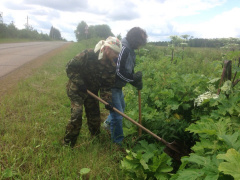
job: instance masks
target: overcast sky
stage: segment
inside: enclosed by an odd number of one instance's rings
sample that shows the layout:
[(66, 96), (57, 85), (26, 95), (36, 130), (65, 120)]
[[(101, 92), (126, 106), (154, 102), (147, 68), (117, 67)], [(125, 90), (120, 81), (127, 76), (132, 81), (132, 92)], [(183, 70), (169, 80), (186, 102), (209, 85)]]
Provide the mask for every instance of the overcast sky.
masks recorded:
[(89, 25), (94, 25), (105, 24), (109, 25), (114, 35), (121, 34), (123, 38), (131, 27), (138, 26), (146, 30), (149, 37), (147, 41), (162, 41), (169, 40), (169, 36), (174, 35), (179, 35), (187, 34), (197, 38), (222, 38), (235, 37), (240, 38), (240, 0), (0, 0), (0, 13), (2, 13), (3, 21), (6, 24), (13, 22), (18, 29), (23, 29), (28, 20), (28, 24), (40, 33), (41, 32), (49, 34), (51, 26), (57, 28), (61, 33), (62, 37), (68, 40), (76, 41), (74, 31), (80, 22), (84, 21)]

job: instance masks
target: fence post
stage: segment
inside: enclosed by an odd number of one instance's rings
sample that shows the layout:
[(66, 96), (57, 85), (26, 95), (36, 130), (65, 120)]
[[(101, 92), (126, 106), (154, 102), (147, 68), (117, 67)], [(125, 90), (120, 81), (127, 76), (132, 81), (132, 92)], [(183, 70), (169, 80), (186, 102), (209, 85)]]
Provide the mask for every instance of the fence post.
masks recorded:
[(225, 60), (224, 63), (223, 71), (221, 77), (221, 79), (219, 83), (219, 86), (217, 94), (219, 95), (221, 90), (220, 87), (223, 83), (224, 81), (229, 80), (231, 81), (232, 67), (232, 61), (230, 60)]

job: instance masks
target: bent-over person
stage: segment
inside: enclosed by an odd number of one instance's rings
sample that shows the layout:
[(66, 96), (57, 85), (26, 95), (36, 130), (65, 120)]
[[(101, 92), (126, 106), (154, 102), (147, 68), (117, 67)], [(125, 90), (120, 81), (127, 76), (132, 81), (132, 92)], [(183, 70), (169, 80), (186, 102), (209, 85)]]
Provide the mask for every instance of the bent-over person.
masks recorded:
[(111, 105), (112, 97), (111, 89), (115, 82), (116, 68), (116, 64), (113, 60), (117, 58), (122, 47), (121, 43), (116, 37), (110, 37), (105, 40), (101, 40), (95, 47), (95, 49), (89, 49), (84, 51), (76, 56), (67, 63), (66, 68), (66, 72), (69, 79), (67, 86), (67, 94), (71, 102), (71, 117), (67, 125), (64, 140), (64, 144), (74, 147), (81, 129), (82, 123), (83, 106), (85, 107), (85, 111), (87, 119), (88, 128), (92, 136), (96, 136), (100, 133), (100, 129), (101, 121), (100, 116), (99, 101), (87, 94), (87, 90), (92, 91), (96, 96), (100, 90), (100, 97)]

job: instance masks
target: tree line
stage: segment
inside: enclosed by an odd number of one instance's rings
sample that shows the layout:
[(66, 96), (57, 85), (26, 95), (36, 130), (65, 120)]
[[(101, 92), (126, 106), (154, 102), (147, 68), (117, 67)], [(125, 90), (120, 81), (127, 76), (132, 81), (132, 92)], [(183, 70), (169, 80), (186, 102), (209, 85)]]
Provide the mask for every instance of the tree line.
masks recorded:
[[(149, 44), (160, 46), (181, 47), (187, 46), (192, 47), (222, 47), (227, 46), (231, 48), (235, 48), (240, 46), (240, 38), (217, 38), (213, 39), (195, 38), (189, 35), (184, 35), (178, 36), (174, 35), (170, 37), (170, 41), (149, 42)], [(25, 24), (25, 28), (20, 30), (15, 26), (13, 22), (9, 24), (0, 23), (0, 38), (18, 38), (23, 39), (40, 40), (44, 40), (48, 41), (53, 40), (66, 40), (61, 37), (60, 31), (56, 28), (52, 26), (50, 30), (49, 34), (40, 33), (31, 26)], [(94, 38), (101, 38), (105, 39), (110, 36), (115, 36), (112, 32), (110, 27), (106, 24), (98, 25), (92, 25), (88, 26), (88, 25), (85, 21), (81, 21), (77, 26), (74, 32), (76, 39), (78, 42), (82, 40)], [(121, 34), (116, 37), (122, 40)]]
[(46, 41), (55, 40), (66, 40), (62, 38), (61, 35), (60, 31), (52, 26), (49, 34), (40, 33), (31, 26), (27, 25), (25, 25), (25, 28), (20, 30), (15, 26), (13, 22), (12, 22), (9, 24), (0, 23), (0, 38), (17, 38), (21, 39), (40, 40)]
[(218, 48), (227, 46), (231, 46), (232, 48), (240, 46), (240, 39), (238, 38), (216, 38), (212, 39), (200, 38), (193, 38), (193, 37), (189, 35), (184, 35), (178, 36), (174, 35), (176, 36), (170, 36), (170, 41), (165, 41), (151, 42), (151, 44), (159, 46), (171, 46), (180, 47), (184, 46), (193, 47), (207, 47)]
[[(97, 38), (97, 37), (105, 39), (110, 36), (114, 36), (114, 35), (111, 30), (111, 29), (107, 24), (97, 25), (90, 25), (89, 27), (85, 21), (81, 21), (78, 25), (75, 31), (74, 31), (76, 38), (78, 42), (85, 39)], [(117, 35), (118, 38), (121, 39), (121, 34)]]
[[(25, 28), (20, 30), (15, 26), (13, 22), (12, 22), (9, 24), (0, 23), (0, 38), (18, 38), (22, 39), (41, 40), (47, 41), (54, 40), (66, 40), (61, 37), (61, 35), (60, 31), (56, 28), (52, 26), (50, 30), (49, 34), (37, 33), (39, 32), (32, 27), (33, 26), (25, 25)], [(105, 24), (99, 25), (90, 25), (89, 27), (85, 21), (81, 21), (78, 25), (74, 31), (76, 39), (78, 42), (82, 40), (94, 38), (103, 38), (105, 39), (110, 36), (114, 36), (109, 26)], [(121, 35), (116, 36), (120, 39), (121, 39)]]

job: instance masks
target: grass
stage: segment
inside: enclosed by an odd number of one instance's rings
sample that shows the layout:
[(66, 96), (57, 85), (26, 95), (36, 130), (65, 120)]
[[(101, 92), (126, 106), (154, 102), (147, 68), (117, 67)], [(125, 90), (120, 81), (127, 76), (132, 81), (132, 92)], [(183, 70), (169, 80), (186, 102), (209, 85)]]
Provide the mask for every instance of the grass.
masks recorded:
[[(96, 180), (109, 179), (115, 180), (128, 178), (120, 168), (120, 162), (124, 156), (122, 152), (118, 151), (115, 146), (111, 144), (109, 135), (103, 130), (99, 138), (91, 138), (87, 127), (85, 114), (83, 117), (83, 125), (76, 145), (74, 149), (68, 148), (61, 145), (68, 119), (70, 118), (70, 102), (66, 94), (66, 84), (68, 80), (65, 70), (65, 66), (68, 61), (78, 53), (87, 48), (94, 47), (96, 41), (84, 41), (80, 43), (73, 43), (64, 51), (51, 58), (31, 76), (18, 83), (11, 92), (1, 97), (0, 106), (0, 179), (54, 179), (98, 179)], [(178, 62), (182, 68), (177, 71), (187, 73), (193, 73), (192, 70), (204, 69), (205, 74), (208, 75), (216, 73), (221, 74), (221, 72), (215, 72), (209, 71), (207, 67), (212, 66), (211, 62), (213, 59), (221, 61), (221, 56), (217, 53), (210, 53), (211, 51), (203, 48), (202, 53), (197, 53), (197, 49), (186, 49), (188, 56), (192, 55), (191, 59), (186, 57), (184, 60)], [(80, 172), (85, 168), (91, 169), (89, 173), (82, 176)], [(101, 104), (102, 117), (108, 113)], [(128, 113), (132, 116), (131, 112), (125, 112)]]
[[(123, 154), (119, 151), (111, 144), (109, 135), (103, 130), (99, 138), (91, 138), (87, 127), (85, 115), (84, 117), (82, 129), (75, 148), (63, 147), (61, 141), (64, 135), (67, 122), (70, 117), (70, 102), (66, 94), (66, 90), (65, 86), (67, 81), (65, 70), (65, 65), (71, 58), (91, 44), (77, 43), (72, 43), (66, 50), (51, 58), (29, 78), (19, 82), (14, 91), (10, 94), (6, 94), (2, 99), (0, 113), (0, 179), (88, 179), (124, 179), (124, 175), (119, 166), (119, 162), (122, 158)], [(84, 168), (89, 168), (90, 172), (81, 178), (80, 170)], [(104, 114), (108, 112), (103, 110)]]

